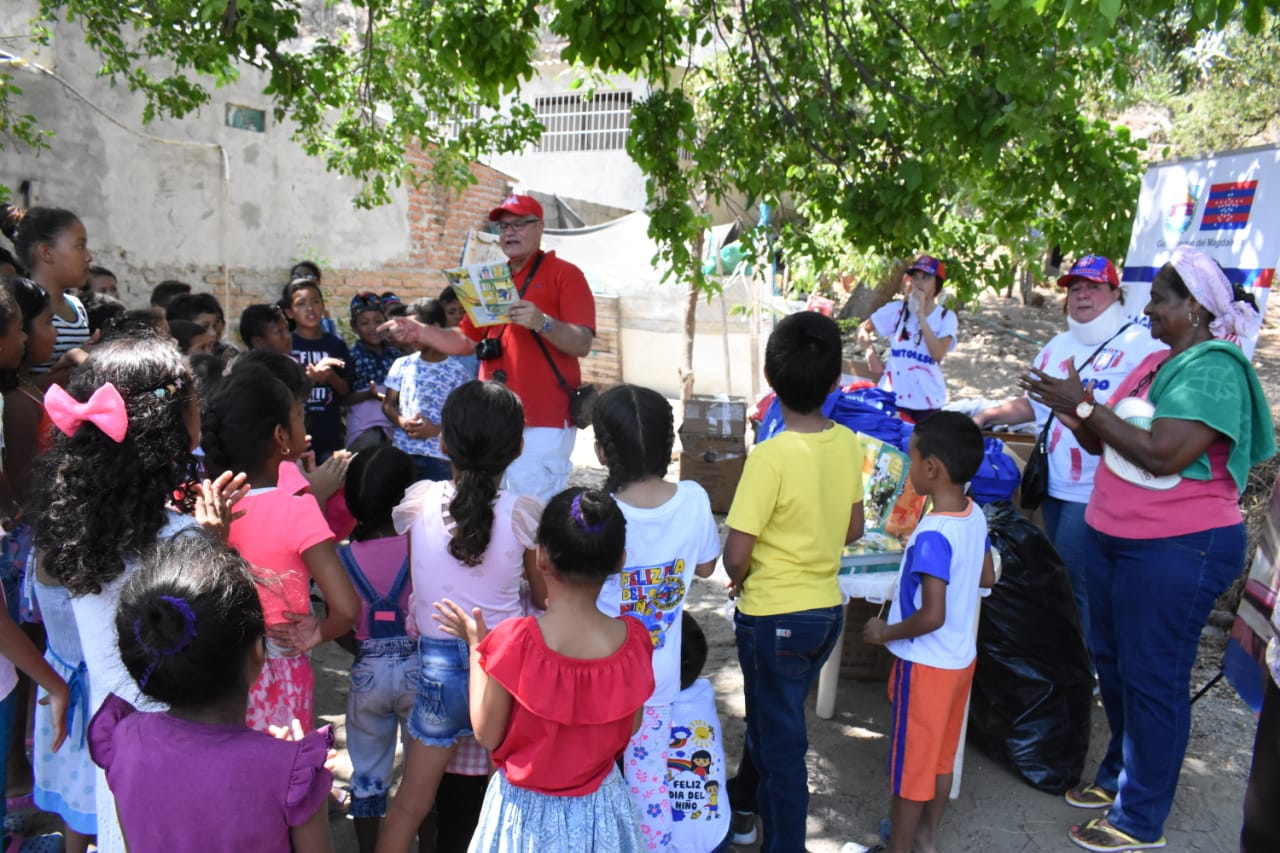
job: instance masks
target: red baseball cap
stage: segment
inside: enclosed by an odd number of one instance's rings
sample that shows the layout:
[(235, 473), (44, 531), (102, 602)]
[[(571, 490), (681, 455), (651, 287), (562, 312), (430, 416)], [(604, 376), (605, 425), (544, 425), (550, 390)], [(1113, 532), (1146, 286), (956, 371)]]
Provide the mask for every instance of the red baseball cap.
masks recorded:
[(1075, 279), (1082, 279), (1102, 283), (1107, 283), (1114, 287), (1120, 287), (1119, 276), (1113, 263), (1105, 257), (1091, 254), (1083, 257), (1076, 261), (1067, 273), (1059, 278), (1057, 282), (1058, 286), (1066, 287)]
[(544, 219), (544, 212), (540, 203), (531, 196), (511, 194), (500, 205), (489, 212), (488, 219), (496, 222), (502, 214), (512, 214), (518, 216), (534, 216), (540, 220)]
[(925, 255), (921, 255), (907, 268), (906, 273), (914, 271), (919, 271), (934, 276), (940, 283), (946, 280), (946, 274), (945, 265), (939, 260), (931, 256)]

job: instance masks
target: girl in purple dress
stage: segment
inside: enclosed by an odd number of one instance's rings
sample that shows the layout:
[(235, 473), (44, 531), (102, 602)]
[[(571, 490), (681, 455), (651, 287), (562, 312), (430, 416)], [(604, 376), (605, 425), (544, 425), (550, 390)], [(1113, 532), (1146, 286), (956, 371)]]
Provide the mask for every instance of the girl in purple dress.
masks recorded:
[(332, 737), (327, 728), (303, 736), (295, 720), (294, 732), (260, 733), (244, 724), (249, 691), (264, 663), (264, 616), (249, 565), (225, 544), (200, 531), (155, 545), (144, 557), (141, 568), (124, 587), (115, 620), (121, 659), (143, 694), (170, 707), (165, 712), (142, 712), (112, 693), (89, 724), (90, 757), (105, 770), (129, 851), (136, 853), (198, 849), (207, 853), (328, 853), (331, 849), (326, 807), (333, 776), (326, 766)]

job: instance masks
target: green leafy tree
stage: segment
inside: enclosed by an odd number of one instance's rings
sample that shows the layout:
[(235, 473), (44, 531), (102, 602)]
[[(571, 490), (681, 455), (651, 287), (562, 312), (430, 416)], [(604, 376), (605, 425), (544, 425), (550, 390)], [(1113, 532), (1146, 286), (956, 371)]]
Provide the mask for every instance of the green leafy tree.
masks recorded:
[[(926, 247), (946, 252), (957, 280), (975, 282), (1002, 275), (1049, 240), (1071, 251), (1119, 252), (1127, 231), (1138, 173), (1138, 144), (1087, 107), (1089, 91), (1127, 88), (1143, 22), (1178, 10), (1189, 34), (1236, 20), (1255, 33), (1280, 0), (1134, 0), (752, 0), (549, 0), (354, 0), (355, 27), (303, 40), (299, 0), (38, 0), (36, 26), (79, 20), (105, 74), (145, 96), (144, 118), (186, 115), (209, 101), (211, 87), (235, 79), (247, 67), (261, 70), (278, 120), (292, 120), (299, 143), (333, 170), (365, 180), (356, 204), (380, 204), (403, 179), (465, 184), (474, 156), (523, 149), (542, 132), (530, 107), (515, 98), (548, 34), (561, 41), (561, 56), (591, 71), (635, 73), (652, 82), (652, 93), (635, 105), (629, 151), (647, 174), (652, 233), (675, 276), (703, 286), (695, 244), (709, 206), (731, 199), (764, 200), (785, 212), (780, 233), (790, 252), (822, 259), (832, 252), (810, 238), (815, 223), (836, 223), (845, 242), (866, 257), (895, 258)], [(41, 142), (35, 118), (17, 109), (16, 71), (0, 63), (0, 135), (34, 145)], [(416, 173), (404, 156), (410, 144), (429, 151), (433, 173)]]
[(1258, 32), (1250, 32), (1238, 18), (1224, 27), (1193, 31), (1186, 27), (1187, 10), (1176, 10), (1149, 22), (1142, 30), (1143, 44), (1135, 65), (1133, 85), (1126, 92), (1098, 92), (1099, 107), (1110, 112), (1148, 118), (1150, 149), (1162, 159), (1192, 156), (1275, 142), (1280, 138), (1280, 68), (1273, 59), (1280, 33), (1280, 17), (1265, 15)]

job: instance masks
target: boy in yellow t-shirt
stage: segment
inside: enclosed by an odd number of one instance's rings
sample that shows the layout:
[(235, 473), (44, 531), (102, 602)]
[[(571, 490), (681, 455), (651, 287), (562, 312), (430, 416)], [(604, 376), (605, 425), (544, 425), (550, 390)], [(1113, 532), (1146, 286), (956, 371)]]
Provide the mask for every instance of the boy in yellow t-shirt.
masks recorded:
[(764, 852), (803, 850), (808, 799), (804, 700), (842, 630), (843, 610), (837, 579), (841, 549), (863, 534), (862, 450), (854, 433), (824, 417), (821, 406), (841, 375), (842, 345), (837, 323), (812, 311), (785, 317), (777, 326), (766, 344), (765, 375), (780, 401), (786, 430), (756, 447), (748, 458), (726, 523), (730, 529), (722, 558), (731, 581), (730, 594), (739, 596), (735, 624), (739, 660), (743, 672), (747, 723), (746, 764), (753, 764), (759, 777), (754, 791), (730, 794), (735, 810), (754, 804), (764, 823)]

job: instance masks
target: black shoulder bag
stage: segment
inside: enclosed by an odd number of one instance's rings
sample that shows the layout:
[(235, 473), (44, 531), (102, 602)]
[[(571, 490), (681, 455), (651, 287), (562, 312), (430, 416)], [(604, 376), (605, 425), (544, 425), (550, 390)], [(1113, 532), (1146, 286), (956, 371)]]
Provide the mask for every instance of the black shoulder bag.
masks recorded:
[[(1023, 470), (1020, 488), (1020, 504), (1023, 509), (1033, 511), (1039, 507), (1048, 494), (1049, 480), (1049, 464), (1047, 454), (1047, 439), (1055, 413), (1051, 410), (1039, 434), (1031, 454)], [(1085, 362), (1076, 370), (1081, 370), (1090, 366), (1098, 354), (1113, 340), (1132, 324), (1127, 321), (1119, 330), (1097, 347)]]
[[(570, 417), (576, 428), (584, 429), (591, 425), (594, 405), (597, 397), (597, 391), (594, 385), (589, 383), (580, 385), (576, 388), (571, 387), (556, 364), (539, 331), (530, 330), (537, 344), (552, 370), (561, 388), (568, 397)], [(529, 275), (520, 290), (519, 295), (523, 300), (544, 255), (540, 252)]]

